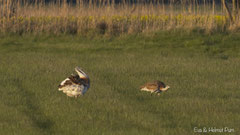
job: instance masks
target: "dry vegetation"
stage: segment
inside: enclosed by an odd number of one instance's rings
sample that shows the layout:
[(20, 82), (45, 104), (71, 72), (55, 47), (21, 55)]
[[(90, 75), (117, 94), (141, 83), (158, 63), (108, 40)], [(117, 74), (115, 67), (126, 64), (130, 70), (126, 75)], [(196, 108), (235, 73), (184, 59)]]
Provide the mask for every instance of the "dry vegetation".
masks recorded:
[(112, 3), (109, 1), (90, 1), (90, 3), (83, 2), (82, 0), (77, 0), (75, 4), (67, 3), (66, 0), (60, 2), (59, 0), (54, 3), (45, 3), (40, 0), (36, 0), (30, 3), (25, 0), (0, 0), (0, 33), (4, 34), (9, 33), (15, 33), (19, 34), (30, 33), (39, 33), (58, 34), (65, 33), (86, 35), (93, 34), (118, 35), (124, 33), (133, 33), (146, 32), (160, 30), (171, 30), (177, 28), (187, 30), (203, 30), (209, 32), (216, 31), (238, 31), (240, 27), (239, 17), (238, 13), (239, 9), (234, 2), (229, 4), (230, 16), (226, 11), (224, 4), (217, 4), (206, 0), (202, 3), (198, 3), (197, 0), (188, 0), (177, 2), (177, 0), (173, 0), (168, 3), (163, 3), (163, 0), (157, 0), (147, 3), (139, 2), (131, 5), (129, 0), (124, 1), (120, 4)]

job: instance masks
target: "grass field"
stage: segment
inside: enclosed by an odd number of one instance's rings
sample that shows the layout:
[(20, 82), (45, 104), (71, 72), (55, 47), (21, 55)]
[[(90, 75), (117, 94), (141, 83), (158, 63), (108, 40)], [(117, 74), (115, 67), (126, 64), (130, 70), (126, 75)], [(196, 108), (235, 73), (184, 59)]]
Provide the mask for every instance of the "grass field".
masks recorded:
[[(0, 123), (0, 135), (33, 135), (54, 134), (58, 135), (95, 134), (115, 135), (132, 134), (149, 135), (153, 134), (166, 135), (194, 135), (194, 128), (212, 127), (219, 128), (228, 127), (235, 130), (231, 133), (220, 133), (236, 135), (240, 133), (240, 117), (239, 113), (240, 93), (239, 88), (240, 76), (240, 38), (240, 34), (219, 34), (207, 35), (196, 33), (185, 34), (181, 33), (160, 32), (151, 34), (124, 36), (112, 38), (101, 37), (93, 39), (68, 35), (56, 36), (7, 36), (1, 37), (0, 44)], [(85, 95), (76, 99), (68, 97), (57, 89), (58, 84), (73, 72), (75, 66), (80, 66), (89, 74), (91, 81), (91, 87)], [(157, 80), (161, 80), (171, 86), (170, 90), (158, 96), (139, 91), (139, 87), (147, 81)]]

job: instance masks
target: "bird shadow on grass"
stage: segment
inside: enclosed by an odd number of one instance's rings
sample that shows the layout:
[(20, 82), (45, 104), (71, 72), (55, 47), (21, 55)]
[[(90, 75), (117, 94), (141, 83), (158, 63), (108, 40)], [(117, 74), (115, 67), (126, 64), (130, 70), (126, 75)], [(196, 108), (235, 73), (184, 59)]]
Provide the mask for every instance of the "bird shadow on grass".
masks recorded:
[(38, 131), (42, 133), (46, 133), (51, 134), (52, 132), (52, 130), (51, 129), (54, 124), (54, 123), (51, 119), (46, 116), (39, 106), (38, 101), (36, 98), (35, 94), (25, 89), (23, 84), (21, 80), (17, 79), (14, 79), (14, 85), (18, 87), (18, 91), (16, 94), (20, 95), (21, 99), (20, 100), (18, 104), (17, 102), (18, 106), (20, 104), (25, 107), (18, 109), (25, 114), (31, 121), (33, 125), (33, 127), (38, 129)]

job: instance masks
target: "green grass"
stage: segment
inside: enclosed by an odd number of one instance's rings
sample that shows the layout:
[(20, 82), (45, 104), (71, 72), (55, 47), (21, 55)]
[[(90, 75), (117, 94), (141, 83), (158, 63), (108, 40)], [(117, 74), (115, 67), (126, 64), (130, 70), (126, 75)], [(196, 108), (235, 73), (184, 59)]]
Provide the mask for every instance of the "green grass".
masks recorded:
[[(193, 128), (214, 127), (219, 128), (226, 127), (233, 128), (236, 132), (228, 134), (239, 134), (240, 117), (239, 113), (240, 93), (239, 88), (240, 76), (240, 48), (240, 34), (216, 34), (208, 35), (196, 33), (185, 34), (180, 32), (161, 32), (144, 35), (134, 35), (111, 38), (105, 37), (92, 38), (66, 35), (57, 36), (5, 36), (0, 39), (0, 118), (0, 134), (7, 135), (36, 135), (51, 134), (62, 135), (91, 134), (120, 135), (131, 134), (149, 135), (153, 134), (166, 135), (190, 135), (195, 134)], [(91, 81), (91, 87), (85, 95), (77, 99), (68, 97), (57, 89), (58, 84), (73, 72), (75, 66), (80, 66), (89, 74)], [(146, 82), (159, 79), (171, 86), (170, 90), (159, 96), (139, 91), (139, 87)]]

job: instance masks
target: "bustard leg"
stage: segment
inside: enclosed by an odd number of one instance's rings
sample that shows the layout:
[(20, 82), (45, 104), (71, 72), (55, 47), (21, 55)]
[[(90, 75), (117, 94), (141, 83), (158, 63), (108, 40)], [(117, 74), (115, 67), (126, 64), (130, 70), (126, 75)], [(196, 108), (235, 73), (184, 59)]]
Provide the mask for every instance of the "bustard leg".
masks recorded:
[(154, 90), (156, 91), (152, 91), (151, 94), (152, 97), (152, 94), (158, 91), (159, 90)]

